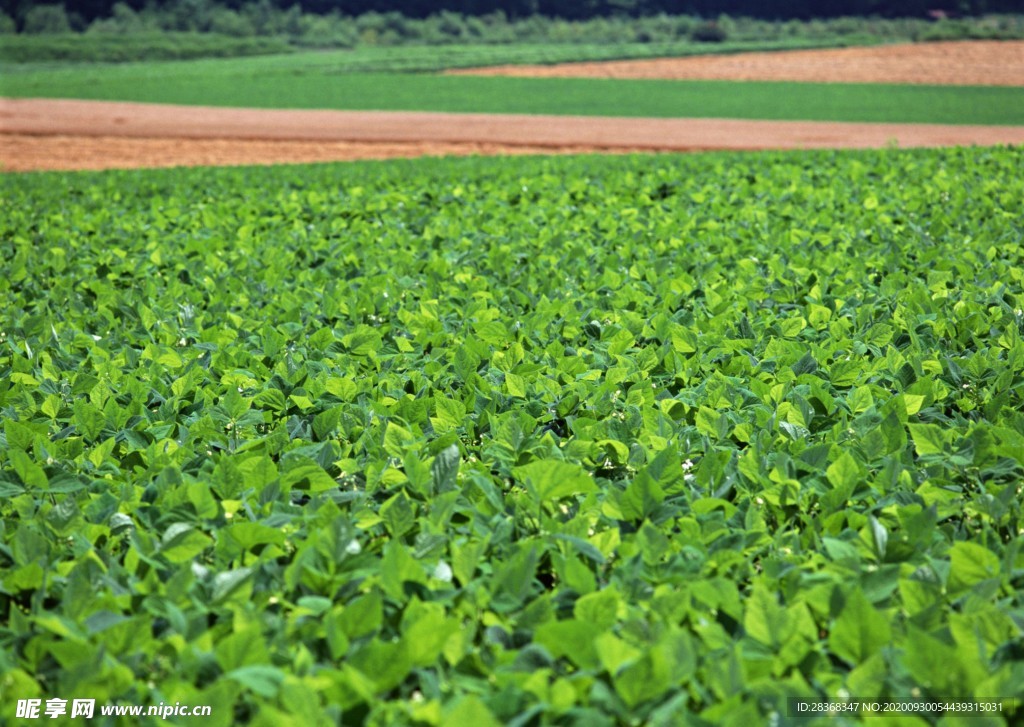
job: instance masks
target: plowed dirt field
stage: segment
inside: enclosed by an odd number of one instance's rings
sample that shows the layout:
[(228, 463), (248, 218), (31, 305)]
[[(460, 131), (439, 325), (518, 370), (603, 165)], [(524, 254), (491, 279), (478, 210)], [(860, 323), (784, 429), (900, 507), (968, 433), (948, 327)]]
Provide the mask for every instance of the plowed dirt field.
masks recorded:
[(966, 42), (945, 42), (728, 55), (547, 65), (498, 66), (485, 68), (449, 71), (453, 74), (494, 75), (533, 77), (579, 77), (635, 79), (790, 81), (798, 82), (1024, 86), (1024, 41), (970, 41)]

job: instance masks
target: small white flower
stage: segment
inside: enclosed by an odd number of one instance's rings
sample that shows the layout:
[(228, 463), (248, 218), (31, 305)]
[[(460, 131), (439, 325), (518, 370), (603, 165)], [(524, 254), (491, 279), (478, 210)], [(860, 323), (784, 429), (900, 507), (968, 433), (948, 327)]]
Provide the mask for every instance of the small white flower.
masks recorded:
[(346, 546), (345, 551), (347, 554), (354, 555), (361, 553), (361, 546), (357, 540), (353, 540)]
[(433, 577), (443, 582), (447, 583), (452, 581), (453, 573), (452, 569), (445, 561), (441, 560), (438, 563), (433, 572)]
[(694, 464), (690, 459), (688, 459), (682, 463), (682, 468), (684, 472), (687, 472), (693, 468)]

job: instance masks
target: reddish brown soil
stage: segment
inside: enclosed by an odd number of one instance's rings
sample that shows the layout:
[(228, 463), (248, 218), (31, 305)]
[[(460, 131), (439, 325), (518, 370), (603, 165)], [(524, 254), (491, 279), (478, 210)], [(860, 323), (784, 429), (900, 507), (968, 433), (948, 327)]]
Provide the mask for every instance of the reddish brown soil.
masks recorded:
[[(283, 140), (145, 138), (139, 137), (0, 134), (0, 171), (92, 170), (192, 166), (221, 166), (305, 163), (433, 156), (581, 153), (583, 149), (533, 146), (505, 146), (496, 144), (395, 142), (391, 143), (334, 141), (319, 142)], [(607, 153), (626, 152), (630, 149), (601, 149)]]
[(212, 108), (66, 100), (0, 99), (0, 164), (5, 171), (96, 169), (164, 166), (262, 164), (437, 155), (667, 151), (901, 147), (965, 145), (1024, 144), (1024, 127), (745, 121), (716, 119), (665, 119), (388, 112), (298, 111)]
[(1024, 41), (966, 41), (760, 53), (666, 59), (573, 63), (544, 66), (506, 66), (450, 71), (459, 74), (547, 77), (598, 77), (603, 78), (740, 80), (857, 83), (1024, 86)]

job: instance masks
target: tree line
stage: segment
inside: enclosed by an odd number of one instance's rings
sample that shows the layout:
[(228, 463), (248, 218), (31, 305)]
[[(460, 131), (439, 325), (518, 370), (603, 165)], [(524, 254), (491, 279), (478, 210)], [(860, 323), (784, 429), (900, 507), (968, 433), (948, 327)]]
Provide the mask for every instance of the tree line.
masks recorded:
[[(219, 4), (234, 10), (261, 4), (278, 9), (296, 8), (303, 13), (355, 16), (370, 13), (397, 13), (410, 18), (424, 18), (442, 11), (451, 11), (467, 16), (481, 16), (500, 13), (511, 19), (538, 15), (573, 20), (616, 16), (637, 17), (661, 14), (698, 16), (712, 18), (722, 15), (739, 16), (772, 20), (827, 18), (851, 16), (906, 17), (932, 17), (1024, 12), (1024, 0), (574, 0), (570, 3), (563, 0), (221, 0)], [(190, 5), (202, 5), (209, 0), (30, 0), (0, 0), (0, 8), (8, 16), (21, 23), (34, 7), (61, 4), (68, 15), (84, 23), (112, 16), (115, 5), (123, 4), (136, 11), (155, 5), (163, 9), (181, 5), (182, 12), (188, 12)]]

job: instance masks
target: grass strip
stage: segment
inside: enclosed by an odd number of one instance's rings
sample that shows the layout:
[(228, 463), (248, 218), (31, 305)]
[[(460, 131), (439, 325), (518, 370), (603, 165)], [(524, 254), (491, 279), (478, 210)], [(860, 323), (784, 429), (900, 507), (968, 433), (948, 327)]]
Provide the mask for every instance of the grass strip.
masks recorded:
[(820, 84), (816, 83), (476, 77), (454, 77), (417, 74), (348, 74), (329, 67), (254, 65), (245, 73), (235, 61), (205, 61), (196, 63), (151, 63), (111, 68), (75, 68), (10, 75), (1, 82), (0, 93), (12, 97), (54, 97), (236, 107), (506, 113), (608, 116), (726, 118), (865, 122), (1003, 125), (1024, 125), (1024, 90), (1016, 88), (871, 84)]

